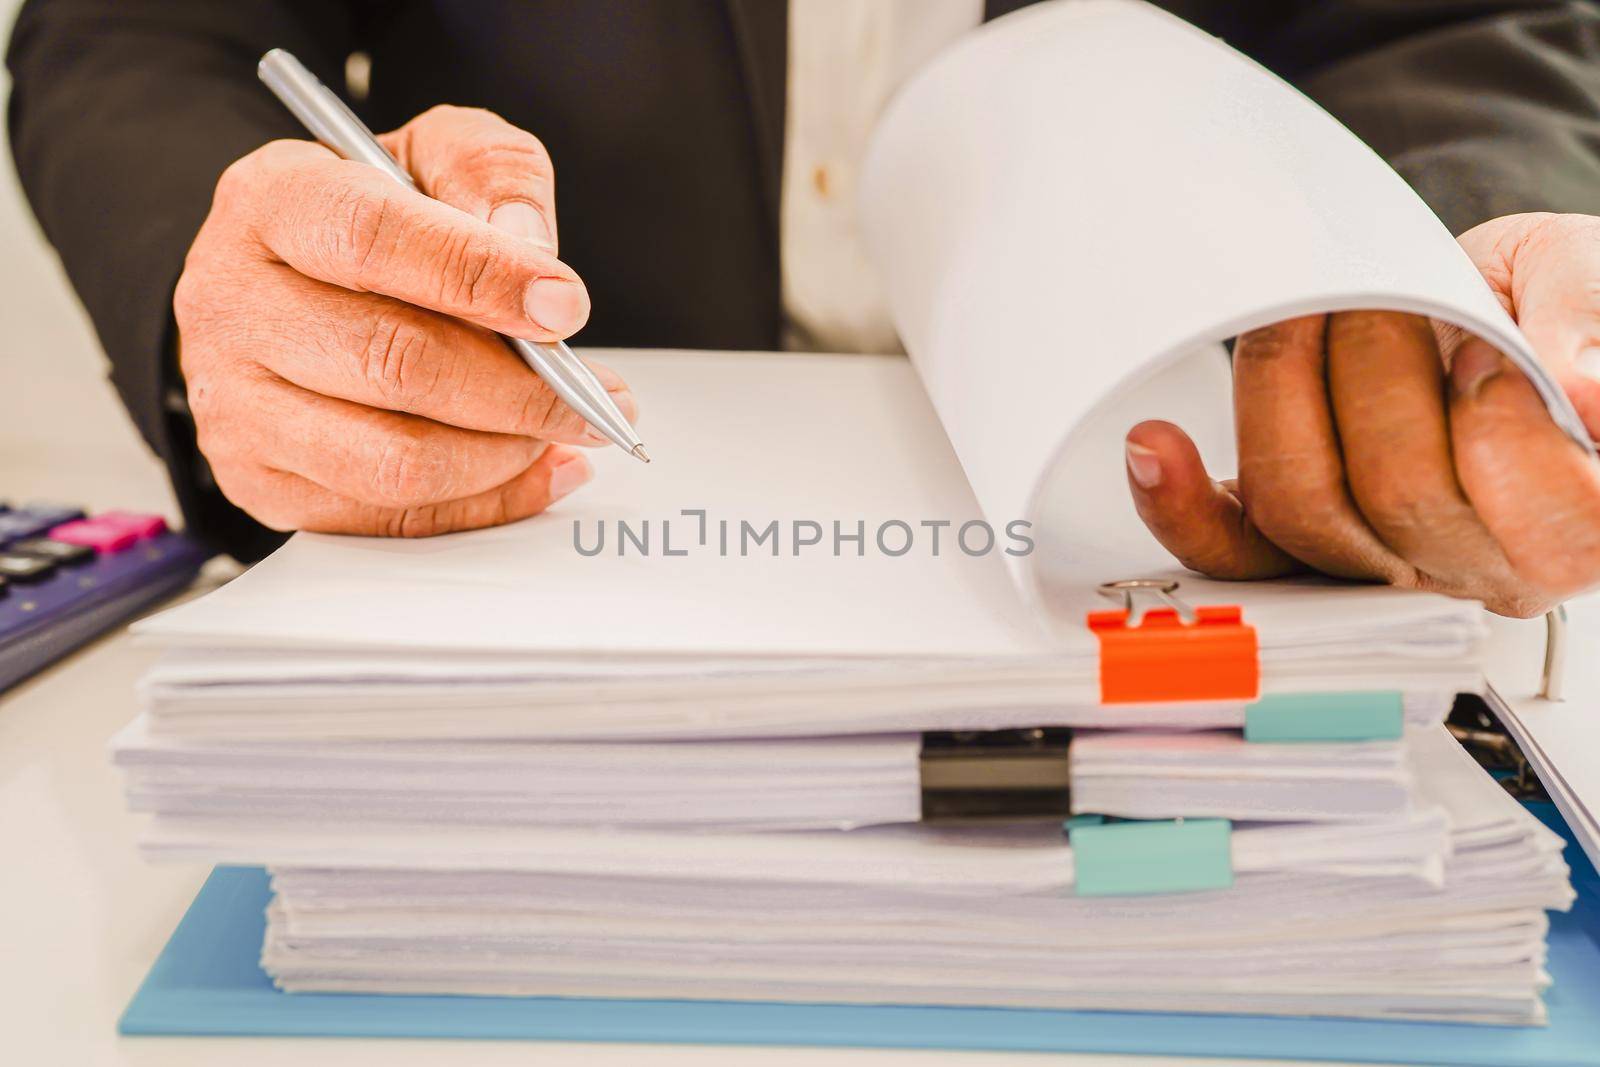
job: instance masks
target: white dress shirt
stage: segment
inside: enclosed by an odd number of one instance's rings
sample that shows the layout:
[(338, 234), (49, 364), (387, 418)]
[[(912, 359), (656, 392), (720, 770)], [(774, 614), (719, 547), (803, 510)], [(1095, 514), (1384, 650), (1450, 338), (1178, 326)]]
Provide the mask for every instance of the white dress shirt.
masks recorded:
[(786, 348), (844, 352), (901, 352), (901, 347), (887, 310), (883, 287), (866, 255), (857, 221), (857, 188), (861, 162), (878, 116), (896, 88), (941, 48), (982, 21), (983, 0), (790, 0), (784, 169), (780, 217), (782, 290)]

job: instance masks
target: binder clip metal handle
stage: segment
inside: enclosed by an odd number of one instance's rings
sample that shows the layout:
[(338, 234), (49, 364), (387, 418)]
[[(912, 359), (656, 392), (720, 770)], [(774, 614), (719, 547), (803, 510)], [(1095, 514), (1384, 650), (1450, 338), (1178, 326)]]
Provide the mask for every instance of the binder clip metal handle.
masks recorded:
[(1555, 702), (1564, 702), (1565, 665), (1568, 639), (1568, 621), (1566, 608), (1563, 603), (1545, 615), (1546, 629), (1546, 643), (1539, 696), (1543, 699)]
[(1192, 624), (1198, 620), (1198, 612), (1174, 594), (1180, 586), (1179, 580), (1167, 579), (1140, 579), (1119, 580), (1101, 583), (1096, 590), (1102, 596), (1120, 603), (1127, 615), (1127, 625), (1136, 626), (1143, 622), (1144, 610), (1137, 598), (1137, 594), (1146, 594), (1165, 606), (1172, 609), (1185, 624)]

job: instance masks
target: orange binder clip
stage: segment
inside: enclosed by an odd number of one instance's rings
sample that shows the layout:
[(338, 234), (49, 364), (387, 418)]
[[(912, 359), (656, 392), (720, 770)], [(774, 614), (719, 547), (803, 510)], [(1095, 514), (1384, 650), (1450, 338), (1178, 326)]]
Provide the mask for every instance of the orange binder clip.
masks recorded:
[[(1189, 607), (1173, 595), (1179, 586), (1176, 580), (1132, 579), (1101, 584), (1100, 593), (1124, 603), (1121, 609), (1088, 612), (1087, 623), (1099, 640), (1101, 701), (1106, 704), (1217, 700), (1255, 700), (1260, 693), (1257, 631), (1243, 620), (1239, 605)], [(1135, 593), (1151, 594), (1165, 605), (1137, 613)]]

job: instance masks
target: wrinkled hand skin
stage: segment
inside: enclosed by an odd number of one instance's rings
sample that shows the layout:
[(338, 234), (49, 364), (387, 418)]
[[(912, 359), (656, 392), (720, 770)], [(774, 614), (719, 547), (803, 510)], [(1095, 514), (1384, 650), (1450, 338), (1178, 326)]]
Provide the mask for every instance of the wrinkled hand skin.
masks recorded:
[[(1415, 316), (1389, 312), (1346, 312), (1287, 321), (1240, 337), (1233, 358), (1239, 477), (1225, 482), (1210, 480), (1190, 439), (1172, 423), (1147, 422), (1134, 427), (1126, 439), (1129, 484), (1140, 515), (1158, 539), (1186, 566), (1213, 577), (1250, 580), (1308, 571), (1476, 598), (1501, 615), (1531, 617), (1600, 582), (1600, 466), (1557, 429), (1525, 376), (1485, 342)], [(1565, 390), (1592, 434), (1600, 434), (1600, 382), (1583, 372), (1600, 366), (1600, 217), (1527, 213), (1493, 220), (1464, 234), (1459, 241)]]
[[(579, 277), (557, 258), (554, 171), (540, 141), (485, 111), (440, 106), (381, 138), (427, 196), (307, 141), (274, 141), (234, 163), (218, 181), (211, 211), (188, 254), (174, 297), (180, 360), (201, 448), (225, 496), (269, 527), (374, 535), (422, 536), (501, 523), (532, 515), (589, 480), (591, 468), (579, 447), (605, 444), (492, 331), (543, 342), (565, 337), (584, 325), (590, 309)], [(594, 367), (624, 414), (634, 417), (633, 397), (616, 373)]]

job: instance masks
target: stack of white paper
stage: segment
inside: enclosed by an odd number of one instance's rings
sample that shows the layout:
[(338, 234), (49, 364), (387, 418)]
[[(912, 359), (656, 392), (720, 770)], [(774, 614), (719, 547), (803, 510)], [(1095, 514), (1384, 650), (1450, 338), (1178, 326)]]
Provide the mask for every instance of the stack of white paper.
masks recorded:
[(165, 857), (271, 864), (276, 893), (262, 964), (288, 990), (891, 1002), (1402, 1017), (1522, 1024), (1540, 1021), (1545, 910), (1571, 901), (1558, 840), (1487, 779), (1437, 728), (1413, 739), (1419, 809), (1409, 817), (1378, 824), (1240, 825), (1231, 838), (1236, 884), (1227, 890), (1159, 897), (1073, 897), (1073, 852), (1056, 827), (884, 827), (850, 833), (726, 834), (374, 824), (358, 828), (311, 816), (289, 823), (177, 817), (157, 819), (146, 847)]
[[(594, 482), (538, 519), (414, 543), (301, 535), (235, 582), (140, 627), (165, 653), (141, 687), (142, 715), (114, 744), (133, 806), (152, 815), (143, 845), (155, 857), (271, 866), (275, 885), (262, 963), (285, 989), (779, 999), (1313, 1014), (1531, 1024), (1542, 1017), (1545, 912), (1571, 900), (1558, 842), (1486, 777), (1437, 725), (1456, 692), (1482, 690), (1482, 609), (1435, 595), (1307, 578), (1246, 584), (1209, 581), (1174, 567), (1134, 514), (1124, 482), (1121, 437), (1135, 420), (1164, 417), (1187, 427), (1219, 477), (1233, 464), (1224, 338), (1290, 315), (1375, 306), (1433, 314), (1481, 334), (1538, 377), (1533, 355), (1457, 246), (1397, 177), (1313, 105), (1214, 41), (1138, 3), (1083, 0), (1000, 19), (940, 59), (896, 98), (864, 173), (863, 217), (912, 358), (682, 353), (606, 355), (648, 402), (651, 466), (604, 453)], [(921, 732), (1073, 727), (1071, 800), (1076, 811), (1131, 818), (1234, 820), (1222, 861), (1234, 884), (1171, 895), (1089, 896), (1078, 874), (1096, 862), (1055, 825), (923, 825), (918, 762)], [(1163, 578), (1187, 606), (1237, 606), (1255, 636), (1254, 677), (1230, 700), (1103, 704), (1100, 641), (1086, 624), (1102, 581)], [(1338, 744), (1252, 745), (1237, 732), (1259, 695), (1401, 693), (1405, 739)], [(1546, 377), (1536, 379), (1563, 426), (1578, 424)]]
[[(145, 623), (139, 632), (169, 649), (141, 686), (146, 710), (114, 746), (136, 809), (262, 825), (311, 815), (353, 828), (372, 821), (500, 825), (590, 824), (786, 828), (861, 826), (917, 820), (920, 732), (1051, 726), (1140, 728), (1141, 733), (1080, 737), (1073, 752), (1080, 807), (1115, 815), (1300, 820), (1396, 818), (1408, 812), (1410, 781), (1399, 744), (1259, 746), (1238, 739), (1248, 701), (1102, 706), (1098, 701), (1098, 646), (1083, 625), (1052, 634), (1032, 621), (999, 559), (956, 552), (889, 557), (776, 554), (578, 555), (571, 531), (670, 511), (670, 501), (705, 501), (709, 515), (853, 514), (946, 516), (958, 525), (979, 517), (968, 491), (904, 361), (864, 358), (637, 354), (613, 358), (645, 391), (686, 409), (708, 375), (735, 392), (782, 391), (787, 417), (765, 419), (764, 438), (775, 454), (885, 452), (843, 475), (825, 455), (826, 479), (729, 477), (717, 442), (674, 423), (652, 434), (665, 459), (649, 470), (603, 455), (596, 485), (549, 515), (511, 527), (414, 543), (305, 536), (219, 591)], [(1182, 574), (1183, 594), (1195, 602), (1241, 602), (1259, 634), (1263, 691), (1405, 690), (1405, 718), (1417, 729), (1439, 722), (1456, 691), (1478, 687), (1482, 623), (1477, 606), (1429, 595), (1304, 580), (1229, 586)], [(847, 420), (825, 443), (809, 427), (833, 411)], [(1106, 603), (1087, 590), (1077, 615)]]
[[(141, 627), (168, 651), (142, 688), (146, 711), (114, 743), (133, 807), (152, 813), (143, 846), (153, 858), (272, 866), (278, 881), (263, 963), (284, 988), (1035, 1005), (1538, 1021), (1545, 907), (1564, 907), (1569, 890), (1553, 841), (1438, 731), (1453, 691), (1478, 687), (1483, 627), (1477, 606), (1423, 594), (1309, 581), (1228, 585), (1179, 576), (1191, 603), (1238, 603), (1259, 634), (1263, 690), (1404, 690), (1405, 739), (1345, 744), (1253, 744), (1238, 733), (1247, 703), (1100, 705), (1097, 646), (1083, 626), (1037, 627), (994, 556), (577, 555), (571, 525), (665, 513), (671, 501), (705, 501), (709, 515), (851, 515), (856, 508), (969, 520), (978, 513), (905, 365), (889, 360), (651, 354), (613, 359), (643, 388), (683, 406), (709, 366), (730, 390), (780, 389), (788, 405), (763, 428), (780, 466), (803, 452), (824, 453), (813, 479), (730, 473), (715, 442), (670, 423), (652, 436), (671, 461), (644, 472), (620, 457), (600, 457), (597, 483), (547, 516), (503, 529), (408, 544), (303, 536), (234, 583)], [(1077, 898), (1072, 847), (1059, 826), (919, 826), (921, 730), (1070, 725), (1073, 808), (1129, 818), (1230, 818), (1234, 888), (1166, 897)], [(809, 426), (838, 409), (853, 418), (820, 443)], [(869, 444), (885, 453), (875, 464), (834, 465)], [(1102, 603), (1088, 587), (1076, 594), (1077, 615)]]
[[(139, 719), (114, 740), (113, 759), (122, 768), (130, 808), (167, 817), (212, 816), (240, 829), (315, 818), (325, 827), (359, 833), (377, 821), (439, 826), (670, 826), (688, 829), (841, 829), (920, 820), (920, 734), (705, 742), (351, 741), (302, 742), (194, 741), (155, 734)], [(1208, 732), (1185, 735), (1109, 732), (1077, 735), (1070, 752), (1073, 804), (1077, 810), (1130, 818), (1216, 817), (1270, 821), (1391, 820), (1411, 814), (1415, 782), (1401, 743), (1249, 745), (1236, 733)]]

